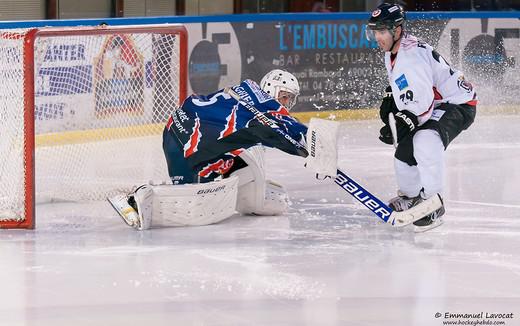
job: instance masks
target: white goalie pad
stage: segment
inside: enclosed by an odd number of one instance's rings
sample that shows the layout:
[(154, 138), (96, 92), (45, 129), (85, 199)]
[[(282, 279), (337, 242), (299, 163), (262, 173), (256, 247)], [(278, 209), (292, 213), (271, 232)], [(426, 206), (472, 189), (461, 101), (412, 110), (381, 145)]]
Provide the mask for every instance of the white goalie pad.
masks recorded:
[[(128, 196), (118, 196), (108, 199), (112, 205), (127, 224), (139, 230), (143, 230), (153, 227), (192, 226), (206, 225), (220, 222), (236, 213), (236, 206), (238, 183), (238, 178), (232, 177), (226, 179), (202, 184), (164, 185), (145, 185), (138, 188), (133, 195), (137, 209), (132, 212), (132, 208), (128, 203)], [(122, 201), (121, 197), (126, 197)]]
[(340, 122), (315, 118), (311, 118), (307, 134), (307, 149), (309, 153), (307, 157), (305, 166), (310, 169), (319, 174), (327, 175), (333, 177), (337, 176), (337, 137), (339, 129), (339, 123)]
[(238, 194), (237, 199), (237, 211), (242, 214), (248, 214), (269, 216), (282, 214), (288, 209), (288, 197), (284, 187), (269, 180), (266, 181), (264, 163), (264, 154), (265, 150), (263, 146), (259, 145), (245, 150), (240, 156), (248, 166), (230, 174), (239, 178)]
[(192, 226), (205, 225), (217, 223), (227, 218), (236, 213), (236, 206), (238, 183), (238, 178), (231, 178), (200, 184), (170, 185), (162, 185), (153, 187), (153, 194), (152, 217), (151, 226), (155, 227), (172, 226)]
[(263, 207), (265, 195), (265, 182), (264, 159), (264, 155), (265, 149), (260, 144), (243, 151), (240, 156), (248, 166), (238, 170), (230, 174), (239, 178), (237, 202), (237, 211), (243, 214), (251, 214), (259, 207)]
[(281, 215), (287, 211), (289, 204), (289, 199), (287, 193), (285, 189), (282, 185), (276, 183), (268, 179), (265, 183), (265, 191), (263, 204), (261, 207), (257, 207), (252, 213), (256, 215), (269, 216)]

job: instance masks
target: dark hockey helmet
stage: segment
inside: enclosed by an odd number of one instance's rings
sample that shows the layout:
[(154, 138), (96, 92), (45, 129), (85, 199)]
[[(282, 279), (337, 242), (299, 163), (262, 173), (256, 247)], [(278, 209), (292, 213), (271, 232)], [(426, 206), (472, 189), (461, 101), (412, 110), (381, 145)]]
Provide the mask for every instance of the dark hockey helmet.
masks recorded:
[(396, 4), (386, 3), (382, 3), (372, 12), (367, 24), (369, 29), (373, 30), (377, 30), (386, 29), (390, 31), (394, 31), (396, 27), (403, 25), (406, 18), (405, 13), (403, 9), (400, 5)]

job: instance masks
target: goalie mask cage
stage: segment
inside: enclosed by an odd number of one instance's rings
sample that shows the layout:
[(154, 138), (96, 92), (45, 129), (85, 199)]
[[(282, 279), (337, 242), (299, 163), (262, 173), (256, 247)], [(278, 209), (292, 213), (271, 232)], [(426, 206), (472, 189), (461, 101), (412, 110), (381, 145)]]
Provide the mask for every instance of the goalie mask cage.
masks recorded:
[(187, 31), (182, 25), (140, 25), (142, 26), (51, 28), (0, 31), (0, 151), (0, 228), (35, 228), (35, 202), (103, 200), (109, 196), (125, 191), (140, 183), (168, 178), (166, 166), (162, 151), (162, 130), (171, 112), (187, 96)]

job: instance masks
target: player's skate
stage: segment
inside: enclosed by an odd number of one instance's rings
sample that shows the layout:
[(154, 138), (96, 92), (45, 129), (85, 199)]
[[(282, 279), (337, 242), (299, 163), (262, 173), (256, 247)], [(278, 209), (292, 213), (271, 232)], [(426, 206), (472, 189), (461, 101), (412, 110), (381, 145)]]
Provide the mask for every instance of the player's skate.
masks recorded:
[[(446, 212), (443, 203), (442, 206), (434, 212), (414, 222), (413, 223), (415, 232), (424, 232), (439, 226), (443, 224), (442, 215)], [(398, 196), (394, 198), (389, 201), (389, 207), (396, 211), (403, 211), (415, 206), (424, 201), (423, 194), (424, 196), (422, 189), (418, 196), (411, 198), (404, 195), (399, 191)], [(442, 197), (441, 200), (442, 203)]]
[(136, 206), (135, 201), (133, 197), (133, 193), (129, 194), (117, 195), (107, 199), (112, 206), (117, 212), (126, 224), (130, 226), (135, 228), (138, 223), (139, 219)]
[(415, 232), (424, 232), (437, 227), (443, 224), (443, 221), (442, 216), (444, 215), (445, 211), (444, 205), (442, 205), (439, 209), (432, 213), (421, 219), (416, 221), (413, 223)]
[(148, 185), (142, 185), (133, 192), (127, 195), (118, 195), (107, 199), (113, 207), (123, 219), (125, 223), (134, 228), (140, 230), (144, 230), (150, 228), (151, 224), (151, 204), (152, 188)]

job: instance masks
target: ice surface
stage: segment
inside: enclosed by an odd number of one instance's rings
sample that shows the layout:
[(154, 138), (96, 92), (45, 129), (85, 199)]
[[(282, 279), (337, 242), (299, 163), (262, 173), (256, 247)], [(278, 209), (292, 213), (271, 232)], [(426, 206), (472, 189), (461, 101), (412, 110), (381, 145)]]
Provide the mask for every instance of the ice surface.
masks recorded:
[[(446, 201), (447, 211), (443, 227), (421, 234), (415, 234), (408, 229), (394, 229), (384, 224), (334, 184), (317, 180), (302, 166), (304, 160), (275, 151), (268, 151), (267, 163), (269, 177), (285, 185), (291, 195), (291, 209), (286, 215), (277, 217), (234, 217), (220, 224), (202, 227), (158, 229), (138, 233), (125, 225), (107, 203), (59, 203), (38, 205), (37, 230), (0, 230), (0, 325), (213, 325), (442, 325), (443, 318), (435, 318), (436, 313), (469, 313), (490, 312), (515, 313), (505, 325), (520, 325), (520, 185), (520, 116), (480, 116), (472, 128), (464, 133), (450, 146), (447, 157)], [(395, 194), (391, 147), (376, 140), (380, 124), (374, 120), (342, 122), (339, 154), (341, 169), (384, 200)]]

